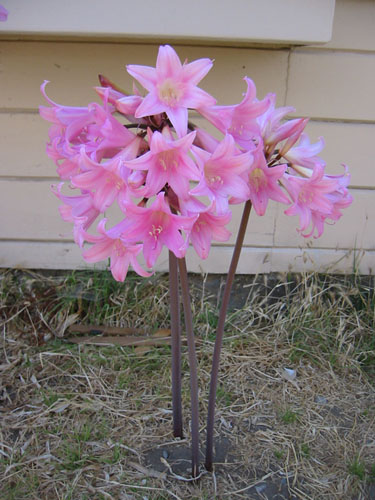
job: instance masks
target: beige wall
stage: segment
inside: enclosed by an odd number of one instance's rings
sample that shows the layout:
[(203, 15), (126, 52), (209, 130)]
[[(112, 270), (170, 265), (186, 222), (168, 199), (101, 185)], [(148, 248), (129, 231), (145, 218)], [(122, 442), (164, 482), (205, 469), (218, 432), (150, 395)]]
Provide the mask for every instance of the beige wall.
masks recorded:
[[(351, 167), (353, 204), (336, 225), (327, 228), (321, 239), (305, 241), (295, 230), (299, 219), (283, 215), (284, 207), (272, 203), (265, 217), (252, 215), (239, 268), (240, 273), (312, 270), (350, 272), (355, 268), (366, 274), (375, 270), (375, 165), (373, 148), (375, 140), (375, 3), (371, 0), (337, 0), (332, 41), (324, 46), (274, 49), (176, 46), (181, 58), (195, 59), (203, 56), (215, 59), (215, 65), (201, 85), (224, 104), (238, 102), (244, 89), (242, 76), (250, 76), (256, 82), (259, 98), (268, 92), (277, 92), (278, 105), (292, 105), (297, 109), (296, 116), (311, 116), (308, 130), (313, 140), (322, 135), (327, 140), (323, 156), (331, 173), (340, 173), (343, 161)], [(26, 41), (0, 41), (0, 128), (0, 200), (0, 267), (71, 268), (87, 267), (72, 239), (70, 225), (62, 222), (57, 211), (58, 201), (50, 192), (49, 185), (57, 180), (53, 163), (44, 153), (48, 125), (39, 118), (36, 107), (43, 102), (38, 87), (44, 79), (49, 79), (48, 94), (62, 104), (83, 105), (96, 99), (91, 87), (97, 84), (97, 73), (101, 72), (125, 87), (130, 87), (131, 81), (125, 70), (125, 63), (154, 65), (158, 45), (114, 43)], [(189, 269), (193, 271), (223, 272), (230, 263), (232, 239), (228, 244), (213, 247), (209, 260), (201, 262), (192, 251), (188, 256)], [(231, 228), (235, 233), (242, 209), (235, 206)], [(159, 259), (159, 269), (166, 269), (165, 255)]]

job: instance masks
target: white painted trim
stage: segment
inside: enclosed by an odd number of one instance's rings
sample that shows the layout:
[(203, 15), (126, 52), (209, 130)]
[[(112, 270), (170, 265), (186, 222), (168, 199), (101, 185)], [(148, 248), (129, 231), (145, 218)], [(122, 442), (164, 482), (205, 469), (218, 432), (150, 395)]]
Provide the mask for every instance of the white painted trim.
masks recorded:
[(335, 0), (172, 0), (86, 0), (2, 0), (2, 4), (9, 10), (8, 22), (0, 23), (0, 37), (10, 36), (20, 38), (31, 36), (35, 38), (52, 37), (75, 37), (113, 39), (140, 39), (151, 41), (184, 40), (226, 44), (259, 42), (257, 43), (296, 44), (325, 43), (331, 39)]

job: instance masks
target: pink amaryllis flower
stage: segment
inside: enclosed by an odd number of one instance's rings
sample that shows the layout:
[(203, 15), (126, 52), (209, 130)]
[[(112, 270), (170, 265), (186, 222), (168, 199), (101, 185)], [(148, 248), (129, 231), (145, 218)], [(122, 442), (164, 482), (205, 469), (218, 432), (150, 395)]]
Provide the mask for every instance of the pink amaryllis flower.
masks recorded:
[(283, 203), (290, 204), (290, 201), (281, 188), (278, 181), (284, 174), (286, 169), (286, 165), (280, 165), (272, 167), (268, 167), (262, 152), (258, 152), (255, 157), (255, 160), (249, 171), (248, 178), (250, 193), (250, 198), (257, 214), (261, 216), (264, 215), (268, 204), (268, 200), (271, 199)]
[(202, 173), (200, 181), (196, 187), (189, 192), (194, 196), (207, 196), (211, 202), (215, 201), (216, 205), (217, 213), (222, 214), (228, 211), (228, 197), (235, 196), (242, 201), (248, 199), (249, 195), (249, 189), (247, 183), (241, 174), (245, 173), (249, 169), (253, 159), (252, 155), (248, 152), (240, 153), (236, 147), (233, 137), (227, 134), (212, 154), (193, 145), (192, 149)]
[(333, 214), (334, 206), (334, 202), (330, 195), (336, 192), (340, 189), (340, 181), (336, 178), (324, 176), (324, 167), (319, 164), (314, 167), (310, 178), (303, 178), (285, 174), (285, 180), (284, 184), (294, 203), (285, 212), (286, 215), (299, 215), (300, 225), (299, 231), (306, 231), (312, 220), (312, 213), (318, 213), (323, 216), (327, 217)]
[(182, 65), (178, 56), (171, 46), (160, 46), (155, 68), (138, 65), (127, 65), (127, 71), (149, 92), (137, 109), (135, 113), (136, 118), (157, 114), (165, 112), (180, 138), (187, 133), (188, 108), (195, 109), (214, 105), (217, 100), (196, 86), (211, 68), (213, 63), (208, 59), (201, 59)]
[(80, 174), (73, 176), (71, 180), (72, 185), (83, 190), (90, 190), (93, 194), (93, 199), (95, 207), (102, 213), (106, 211), (118, 197), (120, 205), (126, 201), (128, 188), (126, 180), (130, 172), (124, 165), (126, 160), (135, 158), (138, 153), (141, 137), (136, 137), (129, 145), (113, 158), (103, 163), (99, 163), (94, 161), (88, 157), (83, 147), (81, 153), (81, 165), (84, 166), (86, 171)]
[(135, 205), (131, 203), (126, 203), (126, 219), (110, 230), (108, 234), (112, 234), (112, 230), (121, 231), (125, 239), (133, 242), (143, 241), (143, 252), (148, 268), (153, 267), (164, 245), (175, 254), (177, 258), (181, 258), (185, 255), (187, 244), (180, 232), (182, 231), (189, 232), (198, 216), (184, 216), (172, 214), (170, 208), (165, 200), (164, 192), (160, 192), (157, 196), (152, 205), (148, 208)]
[(150, 151), (131, 161), (124, 162), (126, 166), (131, 169), (148, 171), (146, 179), (145, 189), (141, 196), (150, 197), (156, 194), (168, 183), (173, 190), (182, 200), (188, 198), (189, 184), (190, 180), (199, 181), (199, 172), (194, 162), (189, 156), (189, 152), (195, 137), (195, 131), (177, 140), (173, 140), (172, 134), (168, 133), (169, 128), (165, 127), (162, 133), (156, 131), (151, 135), (149, 133), (150, 141)]
[(321, 152), (324, 147), (324, 140), (321, 136), (315, 144), (311, 144), (307, 134), (301, 134), (299, 142), (296, 146), (291, 148), (287, 152), (281, 151), (281, 153), (286, 160), (291, 164), (313, 169), (317, 164), (324, 165), (324, 161), (316, 155)]
[(8, 11), (3, 5), (0, 5), (0, 21), (7, 21), (9, 12)]
[(200, 258), (207, 259), (209, 255), (212, 240), (223, 242), (228, 241), (231, 235), (231, 233), (225, 226), (230, 222), (232, 214), (230, 211), (219, 215), (215, 214), (215, 204), (212, 204), (210, 207), (206, 208), (200, 212), (198, 218), (195, 222), (189, 235), (189, 239)]
[(229, 106), (215, 106), (208, 108), (202, 108), (197, 111), (201, 114), (222, 132), (231, 134), (239, 146), (248, 151), (255, 148), (254, 141), (256, 141), (260, 135), (260, 128), (256, 120), (256, 118), (263, 114), (268, 108), (271, 102), (268, 97), (259, 102), (256, 98), (256, 88), (254, 83), (250, 78), (246, 77), (244, 79), (247, 84), (247, 91), (243, 99), (240, 104)]
[[(45, 90), (48, 80), (41, 85), (41, 92), (51, 107), (43, 106), (39, 107), (40, 114), (45, 120), (55, 124), (51, 127), (50, 136), (51, 142), (57, 139), (56, 150), (60, 153), (60, 158), (68, 158), (78, 152), (81, 146), (85, 144), (85, 150), (90, 153), (94, 152), (99, 160), (104, 157), (109, 157), (116, 153), (123, 147), (127, 146), (135, 138), (134, 134), (122, 125), (112, 114), (116, 110), (106, 100), (104, 107), (96, 103), (92, 103), (85, 107), (77, 107), (60, 105), (51, 100), (46, 94)], [(110, 89), (105, 89), (107, 97)]]
[(288, 114), (295, 111), (295, 108), (291, 107), (285, 107), (275, 108), (276, 97), (274, 93), (267, 96), (270, 101), (270, 105), (266, 112), (257, 118), (257, 121), (260, 127), (262, 139), (263, 138), (265, 154), (267, 158), (271, 156), (278, 142), (288, 139), (287, 144), (284, 150), (289, 149), (298, 139), (307, 123), (307, 120), (303, 118), (290, 120), (281, 123), (281, 120)]
[(89, 227), (95, 220), (100, 213), (94, 205), (93, 194), (87, 192), (77, 196), (66, 196), (61, 193), (64, 183), (60, 183), (57, 185), (51, 185), (52, 192), (63, 202), (63, 205), (59, 207), (60, 214), (63, 220), (67, 222), (74, 222), (74, 218), (85, 218), (85, 228)]
[(128, 243), (120, 234), (109, 236), (108, 231), (105, 230), (106, 219), (102, 219), (98, 225), (97, 230), (100, 236), (91, 235), (85, 232), (85, 240), (93, 244), (90, 248), (83, 251), (83, 258), (90, 263), (95, 263), (110, 258), (110, 270), (115, 280), (122, 282), (125, 280), (130, 263), (135, 271), (139, 276), (148, 277), (152, 274), (144, 270), (137, 261), (137, 257), (143, 249), (141, 244), (132, 245)]

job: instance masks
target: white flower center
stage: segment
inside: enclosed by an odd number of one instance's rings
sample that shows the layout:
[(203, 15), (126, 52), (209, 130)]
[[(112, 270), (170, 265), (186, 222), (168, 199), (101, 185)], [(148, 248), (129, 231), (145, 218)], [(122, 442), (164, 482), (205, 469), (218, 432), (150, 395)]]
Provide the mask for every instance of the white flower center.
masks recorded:
[(171, 79), (167, 79), (158, 86), (158, 95), (160, 100), (164, 103), (170, 107), (174, 107), (177, 106), (179, 101), (183, 94), (183, 91), (176, 82)]

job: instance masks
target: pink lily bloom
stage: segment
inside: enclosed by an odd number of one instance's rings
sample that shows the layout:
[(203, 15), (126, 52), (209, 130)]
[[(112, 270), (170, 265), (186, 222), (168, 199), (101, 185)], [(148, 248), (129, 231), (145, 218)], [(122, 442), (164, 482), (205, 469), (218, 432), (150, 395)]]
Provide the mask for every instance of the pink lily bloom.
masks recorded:
[(200, 176), (197, 168), (194, 162), (189, 156), (189, 152), (196, 135), (195, 132), (190, 133), (183, 137), (174, 141), (171, 135), (172, 140), (168, 139), (168, 131), (164, 131), (168, 127), (164, 127), (163, 134), (157, 131), (150, 135), (150, 151), (131, 161), (124, 162), (129, 169), (142, 170), (148, 170), (147, 174), (145, 188), (141, 196), (150, 197), (156, 194), (168, 183), (178, 197), (185, 199), (189, 196), (188, 192), (190, 188), (189, 183), (190, 180), (198, 181)]
[(329, 195), (335, 193), (340, 187), (339, 181), (335, 178), (329, 178), (324, 175), (324, 167), (319, 164), (314, 167), (310, 178), (301, 178), (285, 174), (285, 186), (293, 201), (293, 205), (285, 211), (285, 215), (298, 215), (300, 220), (300, 226), (299, 231), (305, 231), (309, 225), (312, 219), (312, 212), (317, 212), (327, 217), (333, 214), (334, 202), (330, 199)]
[(280, 156), (285, 156), (298, 140), (302, 137), (303, 133), (302, 133), (306, 126), (309, 120), (307, 119), (300, 119), (297, 124), (298, 125), (293, 128), (293, 134), (289, 135), (287, 139), (282, 146), (278, 154)]
[(99, 87), (94, 87), (94, 89), (97, 93), (104, 103), (108, 102), (115, 106), (116, 105), (116, 101), (125, 97), (128, 95), (121, 92), (110, 87), (101, 87), (97, 86)]
[(0, 21), (7, 21), (9, 12), (8, 11), (4, 6), (0, 5)]
[(239, 199), (245, 200), (249, 198), (249, 189), (247, 183), (243, 178), (242, 174), (249, 170), (253, 157), (249, 152), (239, 153), (232, 136), (227, 134), (222, 142), (220, 142), (214, 152), (211, 154), (193, 145), (192, 149), (202, 173), (200, 183), (188, 193), (194, 196), (207, 196), (211, 201), (215, 201), (218, 214), (222, 214), (228, 211), (228, 197), (233, 196)]
[(208, 258), (212, 240), (223, 242), (228, 241), (232, 233), (224, 227), (230, 222), (232, 215), (230, 211), (226, 213), (218, 215), (214, 214), (214, 204), (204, 211), (201, 211), (198, 218), (195, 222), (189, 235), (189, 239), (200, 258), (204, 259)]
[(70, 180), (74, 176), (81, 172), (80, 161), (80, 154), (76, 153), (78, 154), (73, 155), (69, 158), (64, 159), (61, 163), (57, 162), (57, 172), (59, 176), (62, 180)]
[(269, 158), (275, 149), (277, 143), (289, 138), (290, 138), (287, 148), (288, 149), (297, 141), (305, 126), (306, 126), (307, 120), (303, 118), (290, 120), (284, 123), (280, 123), (283, 118), (288, 114), (295, 111), (295, 108), (291, 107), (285, 107), (275, 108), (276, 95), (270, 94), (267, 96), (271, 103), (267, 111), (262, 115), (257, 118), (257, 120), (261, 130), (261, 134), (265, 147), (266, 158)]
[(120, 205), (126, 201), (128, 187), (126, 181), (131, 172), (125, 166), (125, 160), (132, 159), (136, 157), (138, 153), (141, 138), (137, 137), (115, 157), (103, 163), (98, 163), (90, 159), (82, 147), (81, 156), (81, 162), (84, 166), (86, 171), (78, 175), (75, 175), (71, 180), (72, 185), (83, 190), (89, 190), (93, 192), (93, 198), (94, 206), (102, 213), (106, 211), (118, 197)]
[(334, 205), (333, 213), (338, 215), (338, 219), (342, 214), (339, 209), (347, 208), (352, 203), (353, 199), (347, 188), (349, 184), (351, 176), (348, 171), (348, 167), (345, 165), (343, 165), (345, 172), (343, 175), (333, 176), (324, 176), (329, 179), (337, 180), (338, 184), (337, 190), (327, 195), (330, 198)]
[(104, 108), (95, 103), (93, 105), (96, 111), (96, 124), (89, 128), (88, 138), (99, 143), (95, 150), (97, 152), (101, 152), (100, 156), (110, 157), (111, 156), (130, 144), (134, 140), (136, 136), (122, 124), (110, 113), (108, 108)]
[[(347, 189), (347, 185), (349, 184), (350, 178), (347, 167), (344, 164), (345, 174), (340, 176), (325, 176), (326, 178), (338, 180), (338, 189), (331, 193), (327, 194), (327, 198), (334, 204), (330, 214), (326, 215), (316, 211), (312, 211), (311, 216), (312, 230), (308, 233), (303, 234), (301, 236), (318, 238), (322, 235), (324, 228), (324, 223), (326, 220), (330, 220), (334, 222), (340, 219), (342, 215), (341, 209), (346, 208), (352, 203), (353, 199)], [(313, 235), (316, 229), (317, 234)]]
[(186, 254), (187, 243), (181, 235), (181, 231), (189, 232), (198, 216), (184, 216), (172, 214), (170, 208), (164, 198), (164, 192), (160, 192), (157, 196), (154, 202), (149, 208), (137, 206), (130, 203), (126, 203), (126, 219), (110, 230), (121, 231), (123, 235), (127, 240), (136, 242), (143, 241), (143, 253), (146, 260), (146, 264), (149, 268), (153, 267), (164, 245), (175, 254), (177, 258), (181, 258)]
[(250, 78), (246, 77), (244, 79), (247, 84), (247, 91), (241, 103), (231, 106), (214, 106), (210, 108), (202, 108), (197, 111), (201, 114), (223, 133), (228, 133), (232, 135), (239, 146), (248, 151), (255, 149), (254, 140), (257, 140), (260, 135), (260, 128), (256, 120), (256, 118), (265, 113), (270, 105), (271, 100), (267, 97), (261, 101), (256, 101), (256, 88), (254, 83)]
[(212, 61), (208, 59), (201, 59), (182, 65), (178, 56), (171, 46), (160, 46), (157, 58), (156, 68), (138, 65), (127, 65), (127, 71), (132, 76), (149, 92), (136, 110), (135, 117), (140, 118), (165, 112), (180, 138), (187, 133), (187, 108), (195, 109), (214, 105), (217, 101), (206, 92), (196, 86), (212, 67)]
[(307, 134), (301, 134), (300, 140), (297, 146), (293, 147), (286, 152), (280, 152), (283, 156), (289, 163), (293, 165), (297, 165), (311, 169), (313, 169), (317, 164), (324, 165), (324, 161), (316, 155), (321, 152), (324, 147), (324, 142), (323, 138), (319, 138), (318, 142), (314, 144), (310, 144)]
[(140, 96), (136, 95), (131, 95), (133, 96), (126, 96), (116, 100), (115, 105), (117, 110), (125, 115), (130, 115), (134, 116), (138, 107), (139, 107), (143, 100), (144, 99)]
[(278, 181), (283, 177), (286, 169), (286, 165), (280, 165), (272, 167), (268, 167), (262, 151), (260, 151), (256, 154), (254, 163), (251, 165), (248, 177), (250, 192), (250, 198), (257, 214), (260, 216), (264, 215), (268, 204), (268, 200), (271, 199), (286, 204), (290, 204), (290, 201), (281, 188)]
[[(66, 196), (61, 193), (63, 182), (58, 185), (51, 185), (52, 192), (64, 203), (59, 208), (60, 215), (65, 222), (71, 222), (76, 223), (85, 230), (90, 227), (92, 223), (96, 220), (99, 214), (99, 210), (95, 207), (92, 193), (85, 193), (78, 196)], [(83, 241), (79, 236), (75, 234), (75, 240), (78, 245), (82, 247)]]
[(82, 119), (85, 124), (93, 120), (93, 111), (87, 107), (77, 107), (60, 105), (51, 100), (47, 95), (45, 91), (45, 88), (49, 81), (45, 80), (40, 89), (44, 97), (52, 107), (40, 106), (39, 107), (40, 116), (47, 121), (65, 126), (67, 126), (73, 121)]
[[(59, 151), (62, 158), (69, 158), (72, 154), (77, 153), (81, 146), (85, 145), (86, 151), (97, 153), (98, 159), (105, 157), (109, 157), (118, 152), (120, 148), (129, 144), (135, 137), (133, 133), (127, 129), (111, 115), (115, 108), (109, 106), (106, 100), (104, 108), (95, 102), (86, 107), (73, 107), (60, 105), (51, 100), (46, 94), (45, 87), (48, 82), (46, 80), (41, 87), (41, 91), (44, 97), (52, 107), (40, 106), (39, 110), (42, 117), (46, 120), (54, 124), (51, 140), (57, 137), (60, 137), (59, 146)], [(106, 90), (108, 97), (109, 89)]]
[(116, 237), (111, 237), (105, 229), (106, 218), (99, 223), (97, 230), (102, 236), (95, 236), (85, 233), (85, 240), (94, 244), (88, 249), (83, 251), (83, 258), (90, 263), (95, 263), (110, 258), (110, 270), (115, 280), (122, 282), (125, 280), (130, 263), (134, 271), (139, 275), (143, 277), (148, 277), (153, 274), (144, 270), (137, 261), (137, 257), (142, 250), (142, 244), (131, 245), (119, 235)]

